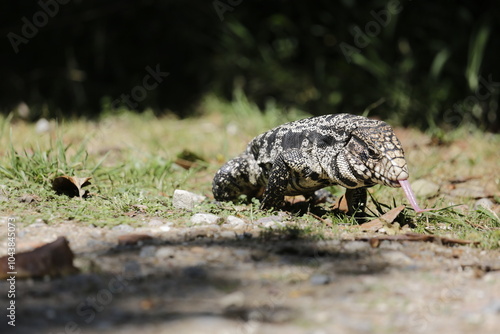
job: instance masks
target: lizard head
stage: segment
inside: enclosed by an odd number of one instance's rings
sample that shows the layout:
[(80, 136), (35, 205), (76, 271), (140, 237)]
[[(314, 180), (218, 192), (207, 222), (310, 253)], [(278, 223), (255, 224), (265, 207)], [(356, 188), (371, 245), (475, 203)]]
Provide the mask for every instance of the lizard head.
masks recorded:
[(400, 181), (408, 179), (409, 175), (406, 161), (404, 157), (404, 152), (400, 142), (389, 125), (381, 121), (367, 119), (363, 124), (351, 131), (351, 136), (346, 146), (346, 157), (358, 181), (357, 187), (380, 184), (392, 187), (400, 187)]

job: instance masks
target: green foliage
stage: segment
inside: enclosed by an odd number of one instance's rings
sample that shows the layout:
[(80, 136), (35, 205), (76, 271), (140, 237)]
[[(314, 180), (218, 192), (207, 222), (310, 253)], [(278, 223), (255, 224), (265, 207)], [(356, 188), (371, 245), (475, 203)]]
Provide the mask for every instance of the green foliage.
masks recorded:
[[(8, 163), (4, 166), (0, 166), (0, 174), (8, 178), (16, 180), (25, 185), (35, 182), (36, 183), (47, 184), (57, 175), (63, 175), (67, 174), (72, 175), (87, 168), (87, 161), (88, 155), (83, 144), (79, 147), (73, 155), (69, 156), (67, 153), (69, 146), (65, 146), (61, 140), (57, 140), (54, 144), (53, 142), (48, 150), (41, 150), (40, 147), (32, 147), (21, 152), (15, 151), (13, 144), (10, 145), (8, 155)], [(102, 160), (89, 171), (91, 174), (97, 170), (102, 162)]]
[[(106, 114), (113, 108), (122, 109), (152, 110), (157, 115), (171, 111), (183, 117), (190, 116), (205, 95), (214, 94), (230, 101), (239, 101), (241, 91), (263, 111), (270, 102), (286, 112), (293, 107), (315, 114), (346, 112), (360, 114), (374, 101), (385, 100), (370, 113), (392, 123), (425, 128), (452, 128), (469, 122), (493, 131), (500, 129), (498, 106), (498, 85), (489, 92), (482, 79), (500, 81), (500, 67), (496, 56), (500, 50), (500, 45), (494, 37), (498, 31), (499, 2), (416, 1), (332, 1), (287, 3), (254, 1), (229, 6), (222, 16), (216, 12), (212, 2), (193, 0), (188, 3), (174, 0), (148, 1), (131, 0), (121, 5), (121, 11), (110, 11), (97, 0), (89, 0), (64, 7), (65, 15), (50, 17), (50, 25), (60, 29), (44, 29), (26, 45), (21, 44), (19, 53), (5, 52), (5, 63), (12, 64), (2, 70), (0, 109), (8, 113), (22, 100), (30, 107), (29, 120), (44, 117), (97, 116), (102, 106)], [(5, 29), (20, 32), (19, 18), (40, 10), (37, 2), (5, 6), (6, 19), (2, 21)], [(158, 67), (170, 75), (153, 87), (144, 83), (150, 69)], [(80, 20), (90, 11), (96, 14), (93, 20)]]
[[(294, 4), (278, 10), (270, 4), (260, 20), (256, 20), (252, 5), (244, 11), (235, 11), (227, 21), (225, 33), (221, 35), (220, 54), (216, 64), (219, 73), (216, 88), (227, 96), (234, 86), (241, 87), (251, 100), (262, 106), (269, 100), (276, 100), (282, 106), (296, 106), (313, 114), (344, 112), (361, 113), (367, 106), (383, 98), (385, 102), (370, 113), (394, 124), (412, 125), (424, 128), (455, 127), (460, 124), (472, 123), (494, 130), (499, 128), (498, 108), (492, 102), (495, 98), (494, 93), (482, 99), (472, 99), (481, 84), (480, 78), (487, 78), (490, 74), (497, 81), (499, 70), (492, 58), (487, 55), (492, 52), (491, 34), (493, 30), (491, 15), (478, 13), (477, 9), (464, 4), (399, 2), (399, 9), (380, 21), (380, 15), (386, 15), (390, 9), (388, 3), (381, 1), (370, 1), (356, 4), (348, 2), (313, 4)], [(430, 14), (439, 20), (421, 20)]]
[[(236, 92), (237, 100), (225, 102), (213, 96), (207, 97), (200, 111), (203, 117), (180, 120), (170, 117), (158, 118), (152, 114), (143, 118), (131, 112), (103, 116), (98, 125), (91, 122), (73, 121), (61, 124), (53, 133), (37, 134), (32, 125), (0, 117), (0, 144), (9, 149), (0, 156), (1, 196), (6, 192), (8, 199), (0, 201), (0, 210), (6, 214), (23, 217), (22, 222), (28, 224), (38, 219), (44, 219), (50, 224), (69, 220), (104, 227), (126, 223), (137, 227), (152, 217), (162, 217), (179, 226), (188, 226), (193, 212), (177, 209), (172, 206), (171, 197), (175, 189), (186, 189), (211, 198), (211, 184), (213, 175), (223, 162), (240, 152), (250, 138), (271, 127), (286, 121), (307, 116), (296, 110), (286, 113), (270, 103), (263, 113), (240, 92)], [(416, 214), (411, 210), (405, 210), (404, 215), (398, 222), (402, 226), (407, 223), (415, 232), (443, 235), (479, 241), (484, 248), (500, 248), (499, 220), (494, 213), (486, 209), (459, 211), (453, 206), (439, 211)], [(262, 237), (270, 239), (309, 239), (316, 240), (336, 238), (345, 233), (359, 233), (358, 222), (354, 217), (330, 214), (320, 218), (307, 214), (303, 216), (289, 216), (282, 227), (262, 228)], [(490, 166), (497, 151), (498, 138), (493, 135), (487, 136), (462, 128), (443, 137), (447, 146), (467, 136), (470, 143), (477, 142), (473, 157), (452, 158), (467, 169)], [(274, 213), (259, 210), (259, 201), (254, 199), (249, 202), (217, 204), (208, 200), (196, 208), (194, 212), (210, 212), (225, 218), (230, 215), (239, 217), (251, 224)], [(52, 178), (63, 175), (92, 177), (92, 184), (86, 188), (92, 196), (83, 200), (56, 195), (51, 188)], [(372, 198), (368, 212), (375, 217), (405, 202), (401, 190), (378, 186), (371, 189)], [(181, 157), (205, 161), (201, 165), (185, 170), (175, 163), (179, 153)], [(434, 159), (426, 159), (420, 167), (420, 174), (436, 169)], [(331, 187), (332, 194), (341, 195), (344, 190), (340, 187)], [(448, 206), (442, 200), (430, 205), (441, 208)], [(29, 203), (21, 200), (27, 194), (36, 199)], [(106, 140), (91, 140), (100, 133)], [(227, 130), (234, 127), (238, 130)]]

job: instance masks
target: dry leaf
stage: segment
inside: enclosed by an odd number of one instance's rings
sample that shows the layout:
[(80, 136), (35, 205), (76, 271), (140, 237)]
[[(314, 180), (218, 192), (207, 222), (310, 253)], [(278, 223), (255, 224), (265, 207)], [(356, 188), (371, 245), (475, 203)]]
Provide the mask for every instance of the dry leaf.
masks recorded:
[(9, 277), (8, 272), (17, 272), (16, 277), (19, 278), (51, 276), (55, 276), (75, 273), (79, 270), (73, 266), (73, 261), (74, 255), (69, 246), (68, 240), (64, 237), (59, 237), (53, 243), (46, 244), (31, 251), (19, 253), (15, 255), (15, 267), (13, 270), (9, 268), (8, 261), (8, 256), (0, 257), (0, 278), (4, 278)]
[(376, 238), (371, 238), (370, 240), (369, 238), (369, 243), (372, 248), (378, 248), (380, 244), (380, 239)]
[(145, 211), (149, 208), (145, 205), (137, 204), (132, 205), (132, 207), (136, 209), (138, 209), (136, 210), (142, 213), (147, 212)]
[(384, 223), (379, 217), (368, 222), (359, 225), (359, 228), (363, 231), (368, 231), (375, 232), (384, 227), (385, 224)]
[(346, 215), (349, 210), (347, 201), (345, 195), (342, 195), (342, 196), (338, 198), (336, 202), (332, 205), (332, 210), (338, 210), (339, 212), (346, 213)]
[(177, 158), (174, 163), (181, 167), (187, 170), (197, 166), (198, 164), (195, 162), (190, 161), (183, 159)]
[[(390, 228), (390, 226), (398, 216), (402, 212), (405, 207), (403, 204), (387, 212), (378, 218), (360, 225), (358, 226), (364, 231), (371, 231), (375, 232), (379, 230), (384, 227), (386, 228)], [(399, 223), (398, 226), (399, 229)]]
[(306, 198), (304, 196), (300, 195), (298, 196), (286, 196), (284, 197), (284, 201), (292, 205), (297, 203), (306, 202)]
[(136, 204), (131, 207), (137, 210), (130, 211), (126, 213), (123, 214), (130, 217), (134, 217), (140, 214), (144, 214), (146, 211), (148, 207), (144, 205)]
[(41, 200), (42, 199), (38, 196), (33, 194), (25, 194), (23, 195), (17, 199), (19, 202), (24, 203), (29, 203), (40, 202)]
[(52, 187), (55, 192), (60, 195), (62, 194), (66, 195), (70, 197), (78, 197), (82, 198), (87, 195), (87, 191), (82, 189), (84, 187), (91, 184), (89, 181), (91, 177), (80, 178), (65, 175), (57, 177), (53, 180)]
[(200, 166), (200, 164), (202, 165), (207, 161), (197, 154), (191, 151), (187, 150), (183, 150), (182, 152), (177, 155), (177, 158), (174, 163), (185, 169), (188, 169)]

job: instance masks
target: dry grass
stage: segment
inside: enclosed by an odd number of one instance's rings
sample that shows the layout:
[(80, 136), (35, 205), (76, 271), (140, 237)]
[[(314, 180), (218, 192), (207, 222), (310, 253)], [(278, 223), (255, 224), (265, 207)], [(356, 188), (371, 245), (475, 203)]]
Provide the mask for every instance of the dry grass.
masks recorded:
[[(27, 225), (39, 218), (46, 220), (49, 224), (72, 220), (103, 226), (110, 226), (125, 222), (137, 225), (140, 221), (126, 215), (137, 204), (145, 205), (147, 215), (168, 217), (173, 219), (191, 214), (171, 208), (170, 198), (175, 188), (187, 189), (211, 198), (211, 177), (223, 162), (241, 152), (252, 137), (278, 124), (307, 116), (303, 113), (293, 110), (284, 113), (271, 106), (263, 113), (241, 96), (236, 102), (228, 104), (211, 97), (207, 98), (200, 109), (200, 116), (182, 120), (171, 116), (157, 118), (149, 112), (139, 115), (124, 111), (117, 114), (106, 114), (99, 122), (80, 120), (52, 122), (49, 132), (37, 133), (34, 125), (9, 118), (1, 118), (0, 146), (5, 148), (0, 154), (0, 173), (6, 200), (0, 203), (3, 214), (19, 216)], [(425, 179), (440, 185), (440, 195), (430, 199), (420, 198), (423, 206), (447, 207), (457, 204), (461, 207), (416, 216), (412, 211), (405, 212), (415, 232), (436, 233), (480, 241), (483, 247), (491, 248), (500, 247), (500, 222), (495, 215), (499, 214), (500, 173), (499, 160), (500, 136), (462, 128), (446, 135), (444, 145), (437, 145), (435, 138), (412, 129), (396, 129), (405, 149), (412, 180)], [(71, 200), (53, 193), (50, 182), (56, 175), (93, 176), (89, 191), (95, 194), (91, 199), (81, 201)], [(376, 200), (390, 207), (406, 202), (401, 190), (376, 186), (371, 191)], [(206, 160), (197, 168), (185, 170), (173, 163), (182, 151), (192, 152)], [(481, 192), (494, 203), (492, 210), (474, 209), (476, 192)], [(17, 201), (24, 194), (37, 195), (38, 200), (28, 204)], [(465, 197), (451, 196), (452, 190), (463, 186)], [(328, 230), (322, 227), (322, 235), (333, 235)], [(211, 204), (207, 204), (204, 210), (212, 210)]]

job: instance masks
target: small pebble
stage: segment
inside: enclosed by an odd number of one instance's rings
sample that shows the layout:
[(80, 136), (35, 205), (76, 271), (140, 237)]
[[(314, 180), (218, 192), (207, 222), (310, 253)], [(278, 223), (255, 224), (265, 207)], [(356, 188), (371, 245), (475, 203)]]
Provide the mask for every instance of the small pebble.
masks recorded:
[(243, 306), (245, 302), (245, 296), (243, 292), (239, 291), (235, 291), (221, 298), (219, 302), (222, 308), (239, 307), (237, 308), (243, 307)]
[(329, 283), (330, 283), (331, 279), (330, 277), (331, 276), (319, 274), (321, 275), (315, 275), (310, 278), (309, 282), (313, 285), (325, 285)]
[(205, 196), (199, 195), (185, 190), (175, 189), (172, 200), (172, 205), (176, 208), (180, 209), (193, 210), (195, 206), (205, 200)]
[(158, 219), (153, 219), (148, 222), (148, 226), (154, 227), (156, 226), (160, 226), (164, 224), (164, 222)]
[(283, 217), (278, 215), (273, 215), (275, 216), (270, 216), (261, 218), (256, 221), (257, 224), (262, 225), (268, 223), (272, 223), (281, 222), (283, 221)]
[(457, 187), (449, 192), (449, 196), (450, 195), (454, 197), (475, 198), (481, 198), (486, 197), (486, 193), (483, 187), (470, 185), (465, 185), (461, 186), (457, 185)]
[(43, 117), (36, 122), (35, 129), (35, 131), (38, 133), (42, 133), (47, 132), (51, 129), (51, 125), (49, 121)]
[(232, 226), (241, 226), (245, 225), (245, 221), (244, 220), (239, 218), (231, 215), (227, 217), (227, 224), (231, 225)]
[(232, 240), (230, 239), (235, 239), (236, 235), (235, 235), (234, 231), (223, 231), (219, 233), (221, 239), (227, 239)]
[(218, 224), (223, 223), (224, 219), (216, 215), (208, 213), (199, 213), (194, 215), (193, 215), (190, 220), (191, 223), (195, 225), (214, 224)]
[(130, 232), (134, 231), (134, 228), (131, 226), (127, 224), (121, 224), (119, 225), (115, 226), (111, 229), (114, 231), (125, 232)]
[(438, 195), (440, 187), (436, 184), (430, 181), (424, 179), (420, 179), (413, 182), (412, 182), (411, 186), (413, 190), (416, 195), (421, 197), (430, 198), (435, 196)]
[(167, 224), (165, 224), (161, 226), (160, 225), (159, 229), (164, 232), (167, 232), (171, 230), (171, 226)]
[(97, 239), (91, 239), (86, 242), (85, 251), (88, 252), (92, 252), (111, 248), (115, 246), (115, 245), (116, 244), (105, 241)]
[(43, 219), (39, 218), (35, 220), (33, 224), (29, 225), (29, 227), (39, 228), (40, 227), (46, 227), (47, 225), (46, 221)]
[(140, 252), (139, 255), (139, 256), (144, 258), (147, 257), (152, 257), (155, 255), (156, 251), (157, 248), (154, 246), (146, 246), (142, 247)]
[(175, 250), (173, 248), (169, 247), (162, 247), (158, 249), (157, 248), (155, 255), (156, 257), (163, 258), (173, 258), (175, 254)]
[(352, 252), (366, 251), (370, 249), (371, 247), (369, 243), (368, 242), (358, 241), (349, 241), (345, 243), (344, 242), (343, 248), (345, 251)]
[(493, 203), (490, 199), (486, 198), (482, 198), (478, 200), (477, 200), (474, 205), (474, 208), (477, 209), (480, 207), (482, 207), (486, 209), (492, 209), (494, 204)]
[(384, 259), (389, 263), (400, 266), (403, 265), (410, 265), (414, 263), (412, 259), (402, 252), (394, 250), (395, 251), (389, 251), (385, 252), (382, 254)]
[(265, 228), (277, 228), (282, 227), (285, 225), (283, 221), (285, 219), (281, 216), (275, 215), (276, 216), (271, 216), (262, 218), (257, 220), (256, 223), (261, 226)]

